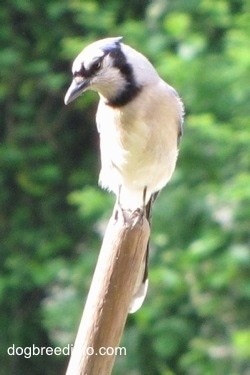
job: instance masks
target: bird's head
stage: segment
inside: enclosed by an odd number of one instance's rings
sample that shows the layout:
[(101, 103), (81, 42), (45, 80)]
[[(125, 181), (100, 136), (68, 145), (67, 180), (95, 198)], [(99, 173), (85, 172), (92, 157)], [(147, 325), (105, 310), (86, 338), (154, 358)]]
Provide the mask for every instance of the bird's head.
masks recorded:
[[(85, 91), (89, 89), (96, 91), (105, 99), (106, 103), (115, 106), (119, 106), (127, 104), (135, 96), (139, 93), (142, 86), (140, 76), (144, 75), (148, 78), (147, 69), (151, 69), (151, 65), (145, 57), (133, 49), (121, 43), (121, 37), (103, 39), (93, 43), (86, 47), (75, 59), (72, 66), (73, 80), (65, 96), (65, 104), (68, 104), (77, 98)], [(147, 67), (146, 71), (143, 67)]]

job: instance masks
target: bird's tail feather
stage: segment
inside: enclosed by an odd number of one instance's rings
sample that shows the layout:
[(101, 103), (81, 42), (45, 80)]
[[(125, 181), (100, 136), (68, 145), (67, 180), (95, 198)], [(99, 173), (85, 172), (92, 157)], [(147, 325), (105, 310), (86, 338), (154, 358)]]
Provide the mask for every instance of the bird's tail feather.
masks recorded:
[[(148, 287), (148, 270), (149, 248), (149, 241), (148, 241), (144, 259), (141, 265), (135, 285), (132, 300), (130, 304), (129, 313), (133, 313), (140, 309), (143, 303), (147, 293)], [(149, 223), (150, 226), (151, 224), (151, 215), (152, 205), (156, 198), (159, 192), (155, 192), (152, 196), (147, 204), (145, 208), (146, 217)]]

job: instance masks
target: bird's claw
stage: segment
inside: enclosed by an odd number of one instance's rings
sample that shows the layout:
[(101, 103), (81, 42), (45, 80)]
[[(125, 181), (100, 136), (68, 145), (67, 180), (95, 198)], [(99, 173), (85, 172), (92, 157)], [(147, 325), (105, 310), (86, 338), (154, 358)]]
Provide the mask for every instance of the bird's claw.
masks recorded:
[(115, 223), (119, 220), (120, 216), (122, 218), (123, 224), (129, 225), (128, 224), (128, 217), (127, 212), (129, 212), (125, 210), (118, 204), (116, 204), (113, 212), (113, 215)]
[(142, 208), (138, 208), (132, 212), (131, 216), (132, 224), (131, 228), (133, 229), (138, 224), (142, 225), (143, 223), (143, 219), (145, 215), (145, 210)]
[(145, 209), (141, 208), (138, 208), (133, 211), (123, 209), (119, 204), (117, 205), (116, 205), (114, 210), (113, 215), (115, 223), (119, 220), (120, 216), (122, 218), (123, 222), (124, 225), (128, 227), (130, 226), (133, 230), (138, 223), (141, 225), (143, 224), (143, 219), (145, 215)]

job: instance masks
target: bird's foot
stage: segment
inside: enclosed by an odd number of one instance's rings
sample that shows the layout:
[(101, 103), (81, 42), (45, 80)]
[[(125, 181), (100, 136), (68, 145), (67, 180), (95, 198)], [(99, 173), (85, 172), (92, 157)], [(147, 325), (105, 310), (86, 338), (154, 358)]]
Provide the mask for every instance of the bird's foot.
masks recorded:
[(145, 209), (143, 208), (138, 208), (133, 211), (124, 209), (118, 204), (116, 204), (113, 213), (113, 215), (115, 223), (121, 218), (125, 226), (129, 227), (129, 225), (132, 229), (139, 223), (141, 226), (143, 223), (143, 219), (145, 215)]
[(132, 229), (133, 228), (139, 223), (141, 226), (143, 223), (144, 216), (145, 217), (147, 217), (146, 207), (145, 200), (146, 202), (146, 197), (147, 187), (145, 187), (143, 191), (143, 198), (142, 207), (139, 207), (133, 211), (131, 217), (133, 221)]
[(145, 209), (144, 207), (142, 208), (138, 208), (131, 213), (132, 227), (132, 229), (138, 224), (142, 225), (143, 224), (143, 220), (145, 216)]
[(115, 222), (116, 223), (119, 219), (119, 217), (122, 217), (123, 223), (125, 225), (128, 227), (131, 226), (132, 230), (138, 223), (142, 226), (144, 217), (147, 217), (146, 207), (145, 203), (146, 199), (147, 186), (143, 190), (143, 194), (142, 207), (138, 207), (133, 211), (130, 209), (124, 209), (120, 203), (121, 193), (122, 186), (120, 184), (118, 191), (117, 199), (114, 210), (113, 214)]
[(123, 209), (120, 205), (121, 204), (116, 204), (114, 208), (113, 215), (115, 223), (117, 222), (121, 219), (123, 222), (123, 224), (128, 225), (129, 222), (128, 217), (128, 211)]

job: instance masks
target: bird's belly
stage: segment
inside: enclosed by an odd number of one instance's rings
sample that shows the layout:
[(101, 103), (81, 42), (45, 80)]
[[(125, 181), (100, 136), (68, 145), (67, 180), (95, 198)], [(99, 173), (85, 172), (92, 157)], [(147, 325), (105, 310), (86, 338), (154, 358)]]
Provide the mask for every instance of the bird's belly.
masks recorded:
[(177, 147), (167, 147), (163, 149), (161, 143), (155, 147), (144, 147), (140, 147), (140, 143), (129, 147), (129, 151), (114, 144), (110, 143), (109, 149), (102, 150), (102, 166), (99, 181), (102, 187), (106, 188), (116, 194), (120, 191), (120, 201), (122, 205), (132, 209), (142, 206), (143, 202), (143, 191), (146, 186), (147, 191), (145, 204), (154, 192), (161, 190), (167, 183), (170, 179), (174, 171), (178, 153)]
[[(177, 144), (176, 118), (172, 117), (166, 122), (166, 115), (161, 106), (156, 120), (152, 108), (149, 112), (144, 110), (142, 114), (132, 110), (120, 111), (108, 110), (105, 106), (105, 122), (101, 116), (102, 111), (98, 111), (97, 121), (99, 125), (101, 154), (101, 163), (102, 165), (99, 180), (101, 186), (113, 192), (119, 196), (121, 204), (129, 208), (136, 208), (142, 206), (143, 194), (144, 187), (147, 189), (146, 204), (154, 192), (158, 191), (164, 187), (170, 179), (174, 171), (178, 153)], [(99, 108), (103, 108), (101, 103)]]

